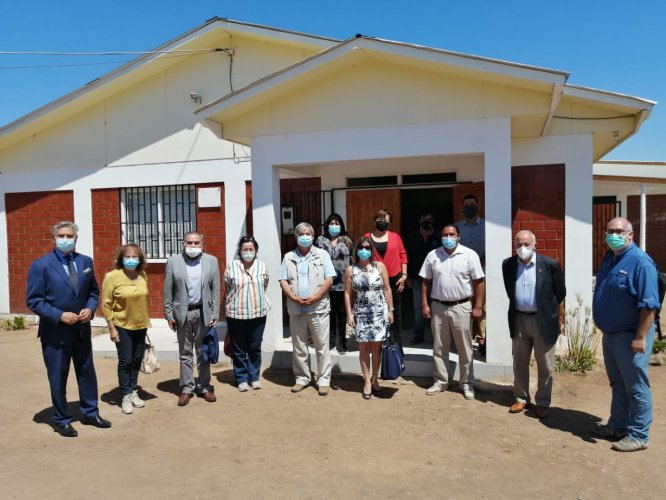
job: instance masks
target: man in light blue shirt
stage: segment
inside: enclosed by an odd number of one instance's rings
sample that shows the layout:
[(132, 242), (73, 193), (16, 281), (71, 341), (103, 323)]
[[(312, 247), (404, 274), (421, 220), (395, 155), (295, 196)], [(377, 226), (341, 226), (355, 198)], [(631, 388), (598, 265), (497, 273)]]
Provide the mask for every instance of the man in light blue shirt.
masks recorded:
[(280, 285), (287, 299), (287, 308), (293, 347), (292, 361), (296, 382), (291, 390), (296, 393), (301, 391), (311, 384), (311, 371), (309, 365), (309, 354), (307, 342), (308, 334), (311, 336), (316, 352), (319, 376), (317, 382), (319, 396), (326, 396), (329, 392), (332, 367), (329, 346), (330, 322), (329, 323), (330, 305), (328, 292), (336, 273), (328, 252), (312, 246), (314, 233), (312, 226), (304, 221), (294, 228), (298, 248), (285, 254), (280, 271)]
[(536, 405), (535, 413), (538, 418), (545, 418), (549, 415), (552, 392), (553, 370), (556, 342), (560, 332), (559, 310), (566, 293), (564, 275), (559, 263), (554, 259), (535, 252), (536, 238), (532, 231), (522, 230), (517, 233), (515, 240), (516, 255), (505, 260), (502, 266), (504, 283), (507, 295), (510, 301), (508, 314), (510, 333), (512, 340), (515, 403), (510, 407), (509, 413), (520, 413), (530, 406), (529, 375), (532, 350), (536, 361), (538, 372), (538, 386), (535, 396)]

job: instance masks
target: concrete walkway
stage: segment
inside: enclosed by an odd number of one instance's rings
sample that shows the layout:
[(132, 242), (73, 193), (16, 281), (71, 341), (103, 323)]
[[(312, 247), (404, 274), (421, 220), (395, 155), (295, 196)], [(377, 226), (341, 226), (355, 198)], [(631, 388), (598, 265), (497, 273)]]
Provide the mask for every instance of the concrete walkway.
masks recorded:
[[(421, 377), (430, 378), (432, 374), (432, 348), (405, 347), (405, 368), (404, 377)], [(178, 345), (175, 332), (165, 327), (149, 328), (148, 335), (152, 343), (156, 348), (158, 359), (162, 361), (178, 361)], [(477, 380), (500, 382), (511, 382), (513, 378), (512, 366), (488, 364), (482, 359), (474, 359), (474, 375)], [(280, 348), (275, 351), (264, 351), (262, 355), (262, 368), (269, 368), (292, 369), (292, 346), (290, 338), (285, 338)], [(334, 372), (353, 373), (360, 374), (360, 366), (357, 349), (343, 355), (334, 350), (331, 354)], [(104, 334), (93, 337), (93, 352), (96, 357), (117, 358), (115, 344), (111, 342), (108, 335)], [(452, 378), (459, 379), (458, 362), (458, 354), (450, 353), (450, 360), (455, 373)], [(231, 365), (231, 360), (224, 356), (221, 345), (219, 366)], [(310, 358), (312, 370), (316, 370), (316, 358), (314, 349), (310, 347)], [(218, 327), (221, 342), (226, 334), (226, 325), (223, 321)], [(474, 356), (478, 358), (476, 351)]]

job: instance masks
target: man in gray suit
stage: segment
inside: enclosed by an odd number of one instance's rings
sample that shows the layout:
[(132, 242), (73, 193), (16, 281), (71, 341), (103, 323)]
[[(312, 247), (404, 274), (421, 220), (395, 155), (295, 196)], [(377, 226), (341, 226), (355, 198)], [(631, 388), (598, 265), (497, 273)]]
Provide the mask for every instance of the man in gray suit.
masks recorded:
[[(178, 401), (179, 406), (187, 405), (195, 392), (209, 402), (215, 402), (214, 388), (210, 385), (211, 376), (209, 363), (205, 363), (201, 354), (202, 340), (209, 327), (216, 325), (219, 315), (220, 293), (220, 275), (217, 257), (202, 252), (204, 235), (192, 230), (186, 234), (183, 241), (184, 252), (170, 257), (166, 264), (164, 288), (164, 309), (166, 318), (171, 329), (176, 331), (179, 345), (180, 367), (180, 383), (181, 391)], [(195, 349), (197, 358), (198, 384), (195, 385), (193, 370)]]

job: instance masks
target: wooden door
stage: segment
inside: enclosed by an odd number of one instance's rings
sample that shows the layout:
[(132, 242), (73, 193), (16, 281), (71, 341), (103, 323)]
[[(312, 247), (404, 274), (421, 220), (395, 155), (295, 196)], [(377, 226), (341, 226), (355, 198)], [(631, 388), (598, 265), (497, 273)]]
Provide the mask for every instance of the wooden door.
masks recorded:
[(348, 233), (354, 241), (367, 232), (371, 232), (374, 228), (373, 216), (378, 209), (388, 209), (392, 215), (390, 230), (399, 233), (401, 232), (401, 214), (400, 189), (378, 189), (376, 190), (348, 190), (346, 194), (346, 201), (347, 219), (346, 223)]
[(485, 181), (456, 185), (453, 189), (453, 205), (454, 223), (465, 217), (462, 211), (464, 197), (469, 194), (475, 195), (477, 197), (479, 205), (479, 215), (481, 218), (485, 218)]

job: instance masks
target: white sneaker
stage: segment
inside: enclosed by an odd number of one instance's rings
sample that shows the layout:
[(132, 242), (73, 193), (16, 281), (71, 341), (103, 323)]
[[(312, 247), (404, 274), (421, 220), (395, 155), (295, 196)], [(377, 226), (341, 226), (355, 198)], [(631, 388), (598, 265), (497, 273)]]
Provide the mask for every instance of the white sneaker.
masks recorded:
[(435, 382), (431, 387), (426, 390), (426, 395), (435, 395), (445, 391), (446, 390), (446, 386), (445, 385), (438, 382)]
[(145, 402), (138, 395), (137, 391), (133, 391), (131, 395), (131, 403), (133, 407), (142, 408), (145, 406)]
[(122, 412), (122, 413), (127, 414), (133, 414), (132, 395), (130, 394), (127, 395), (123, 396), (122, 405), (121, 404)]
[(466, 400), (473, 400), (475, 399), (475, 395), (474, 391), (467, 388), (463, 388), (463, 395)]
[(238, 390), (241, 392), (245, 392), (249, 390), (249, 386), (247, 382), (243, 382), (238, 385)]
[(251, 388), (254, 390), (259, 390), (262, 388), (261, 384), (259, 380), (258, 380), (251, 382)]

